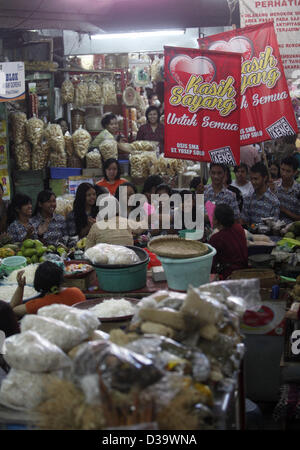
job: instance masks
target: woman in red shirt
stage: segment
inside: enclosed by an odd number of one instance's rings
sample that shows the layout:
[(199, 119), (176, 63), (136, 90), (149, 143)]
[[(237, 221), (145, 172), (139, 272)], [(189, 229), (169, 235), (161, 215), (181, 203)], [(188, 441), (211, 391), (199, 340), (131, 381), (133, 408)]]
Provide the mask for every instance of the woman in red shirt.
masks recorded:
[(137, 142), (139, 140), (155, 141), (159, 142), (159, 148), (161, 154), (163, 152), (164, 140), (164, 125), (160, 123), (160, 114), (159, 109), (155, 106), (151, 106), (147, 108), (145, 115), (146, 115), (147, 123), (139, 128), (136, 138)]
[(241, 225), (235, 222), (233, 209), (229, 205), (225, 204), (218, 204), (215, 209), (214, 213), (213, 224), (219, 231), (210, 237), (209, 244), (218, 251), (213, 260), (212, 272), (221, 274), (223, 278), (226, 278), (235, 270), (243, 269), (248, 267), (248, 249), (244, 230)]
[(103, 187), (107, 188), (111, 195), (114, 195), (118, 186), (128, 181), (124, 178), (120, 177), (121, 173), (121, 169), (118, 160), (117, 160), (113, 158), (110, 158), (105, 161), (103, 166), (104, 174), (104, 178), (103, 178), (98, 182), (96, 184)]

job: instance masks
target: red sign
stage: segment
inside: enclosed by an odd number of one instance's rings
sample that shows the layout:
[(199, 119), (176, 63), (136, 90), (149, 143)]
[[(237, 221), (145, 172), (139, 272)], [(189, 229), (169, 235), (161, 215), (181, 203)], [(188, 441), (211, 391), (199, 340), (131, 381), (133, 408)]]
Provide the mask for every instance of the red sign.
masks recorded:
[(165, 138), (164, 149), (166, 157), (211, 162), (216, 162), (234, 165), (240, 163), (240, 95), (241, 55), (234, 53), (216, 52), (195, 49), (171, 47), (165, 47), (165, 96), (164, 100), (165, 130)]
[(273, 22), (266, 23), (233, 30), (204, 38), (198, 40), (199, 46), (212, 50), (242, 53), (241, 82), (241, 125), (240, 135), (241, 145), (245, 145), (279, 138), (285, 136), (297, 134), (297, 125), (281, 60)]

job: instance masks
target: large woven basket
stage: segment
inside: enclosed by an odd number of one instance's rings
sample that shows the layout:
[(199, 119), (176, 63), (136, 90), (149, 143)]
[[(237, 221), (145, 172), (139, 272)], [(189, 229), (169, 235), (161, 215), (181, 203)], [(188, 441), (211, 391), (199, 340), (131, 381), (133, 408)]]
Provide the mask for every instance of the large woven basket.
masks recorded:
[(209, 248), (204, 243), (197, 241), (183, 239), (177, 236), (169, 235), (164, 236), (159, 236), (152, 239), (148, 244), (148, 249), (152, 252), (159, 256), (170, 258), (183, 259), (192, 258), (201, 256), (205, 255), (209, 252)]

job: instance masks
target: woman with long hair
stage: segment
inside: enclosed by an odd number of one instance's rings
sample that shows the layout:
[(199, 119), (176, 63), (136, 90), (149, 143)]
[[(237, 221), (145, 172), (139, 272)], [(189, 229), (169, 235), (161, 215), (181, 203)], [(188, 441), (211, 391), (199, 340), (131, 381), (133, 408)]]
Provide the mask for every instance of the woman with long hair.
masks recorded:
[(79, 185), (76, 191), (75, 199), (73, 205), (73, 211), (70, 212), (66, 218), (68, 235), (71, 236), (78, 235), (80, 239), (84, 237), (88, 234), (91, 227), (96, 221), (96, 217), (98, 213), (98, 208), (96, 205), (97, 194), (95, 188), (92, 184), (84, 182)]
[(43, 190), (38, 195), (34, 212), (34, 216), (32, 220), (33, 225), (37, 232), (38, 238), (41, 241), (46, 245), (56, 245), (59, 243), (64, 243), (67, 239), (67, 230), (65, 218), (61, 215), (55, 213), (56, 205), (56, 195), (50, 190)]
[(8, 224), (9, 224), (7, 232), (11, 238), (13, 242), (21, 242), (29, 238), (37, 239), (37, 234), (32, 222), (32, 201), (30, 197), (25, 194), (17, 193), (13, 198), (11, 203), (8, 208)]
[(97, 184), (98, 186), (102, 186), (108, 189), (110, 194), (114, 195), (117, 187), (127, 181), (125, 178), (121, 178), (121, 168), (119, 163), (117, 159), (113, 158), (109, 158), (104, 162), (103, 166), (104, 176)]

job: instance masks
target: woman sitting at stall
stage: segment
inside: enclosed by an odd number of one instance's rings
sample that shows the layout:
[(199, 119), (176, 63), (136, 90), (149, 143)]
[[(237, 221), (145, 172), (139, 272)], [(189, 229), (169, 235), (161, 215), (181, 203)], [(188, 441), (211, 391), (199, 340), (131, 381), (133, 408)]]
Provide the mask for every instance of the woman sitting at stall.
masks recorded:
[(116, 190), (118, 186), (128, 181), (124, 178), (121, 178), (121, 168), (118, 160), (113, 158), (109, 158), (103, 163), (104, 176), (97, 184), (98, 186), (102, 186), (108, 189), (109, 193), (114, 196)]
[(147, 108), (145, 115), (146, 115), (147, 122), (145, 125), (141, 125), (137, 133), (136, 140), (138, 141), (140, 140), (155, 141), (159, 142), (160, 153), (163, 153), (164, 143), (164, 125), (160, 121), (160, 113), (159, 109), (155, 106), (151, 106)]
[(76, 191), (75, 199), (73, 205), (73, 210), (68, 214), (66, 219), (68, 235), (71, 236), (78, 235), (80, 239), (84, 237), (88, 234), (91, 227), (96, 221), (96, 217), (98, 213), (98, 207), (96, 206), (96, 202), (97, 196), (95, 187), (89, 183), (81, 183), (78, 187)]
[(235, 270), (244, 269), (248, 267), (248, 249), (244, 230), (241, 225), (235, 222), (233, 209), (229, 205), (220, 203), (216, 207), (214, 213), (213, 222), (214, 228), (218, 230), (215, 234), (212, 235), (208, 243), (215, 248), (217, 252), (213, 260), (212, 273), (218, 273), (225, 279)]
[(90, 146), (92, 148), (99, 148), (99, 144), (100, 146), (104, 140), (108, 140), (111, 139), (115, 140), (119, 129), (118, 123), (116, 115), (115, 115), (111, 113), (107, 113), (109, 114), (105, 114), (102, 118), (101, 123), (103, 129), (95, 138), (91, 143)]
[(34, 278), (34, 289), (40, 293), (40, 297), (30, 300), (23, 304), (23, 300), (24, 288), (26, 284), (26, 279), (24, 275), (24, 270), (19, 271), (17, 275), (17, 280), (18, 286), (10, 302), (10, 305), (17, 317), (21, 317), (27, 314), (36, 314), (38, 310), (42, 307), (54, 304), (64, 304), (70, 306), (86, 300), (86, 298), (82, 291), (76, 287), (62, 288), (61, 286), (64, 280), (64, 273), (62, 268), (55, 263), (47, 261), (37, 267)]
[(33, 225), (37, 232), (38, 239), (46, 245), (56, 245), (59, 243), (64, 243), (68, 238), (67, 234), (66, 219), (61, 215), (55, 214), (56, 204), (56, 196), (51, 190), (43, 190), (38, 195), (36, 205), (32, 221)]
[(37, 234), (32, 222), (32, 201), (30, 197), (24, 194), (17, 193), (14, 197), (8, 209), (8, 224), (9, 224), (7, 232), (11, 238), (13, 242), (21, 242), (27, 239), (37, 239)]

